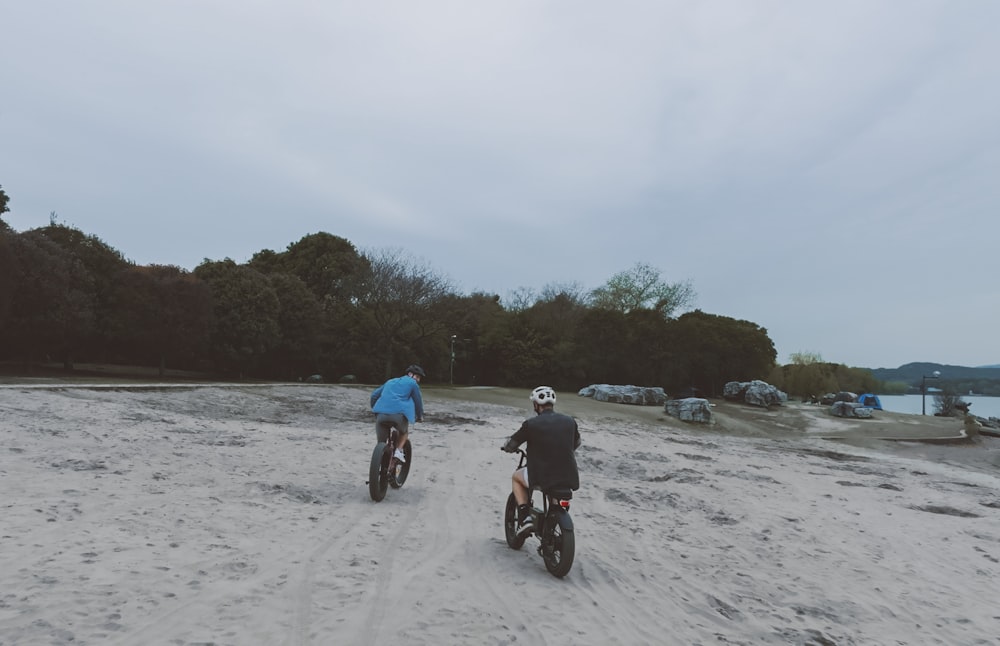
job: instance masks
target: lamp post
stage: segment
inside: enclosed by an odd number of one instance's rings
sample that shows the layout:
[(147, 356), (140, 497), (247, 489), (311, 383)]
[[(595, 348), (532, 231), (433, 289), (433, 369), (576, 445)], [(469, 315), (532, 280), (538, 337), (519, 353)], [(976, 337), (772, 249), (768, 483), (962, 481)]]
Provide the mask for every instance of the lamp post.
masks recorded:
[(922, 415), (926, 415), (926, 408), (925, 404), (926, 394), (926, 380), (930, 378), (931, 379), (938, 379), (940, 376), (940, 371), (934, 371), (931, 376), (923, 375), (921, 384), (922, 402)]
[(450, 357), (450, 376), (449, 381), (450, 385), (453, 385), (454, 368), (455, 358), (455, 342), (457, 338), (457, 335), (451, 335), (450, 340), (451, 344)]

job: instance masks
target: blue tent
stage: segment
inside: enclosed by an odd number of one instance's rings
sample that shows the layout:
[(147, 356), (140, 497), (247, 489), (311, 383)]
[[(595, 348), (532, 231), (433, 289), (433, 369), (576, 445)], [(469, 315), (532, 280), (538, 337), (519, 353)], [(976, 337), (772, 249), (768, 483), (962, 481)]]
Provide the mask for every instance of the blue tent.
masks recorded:
[(859, 396), (857, 400), (861, 406), (878, 410), (883, 410), (882, 405), (877, 395), (866, 393)]

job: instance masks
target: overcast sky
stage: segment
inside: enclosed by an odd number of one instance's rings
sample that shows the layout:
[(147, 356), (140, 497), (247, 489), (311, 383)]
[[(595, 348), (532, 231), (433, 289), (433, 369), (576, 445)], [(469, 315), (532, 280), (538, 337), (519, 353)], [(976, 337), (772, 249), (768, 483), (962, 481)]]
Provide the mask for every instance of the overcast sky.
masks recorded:
[(767, 328), (783, 364), (793, 352), (815, 352), (828, 361), (873, 368), (923, 361), (973, 366), (1000, 363), (1000, 37), (1000, 3), (993, 0), (733, 1), (332, 1), (0, 0), (0, 184), (11, 200), (5, 219), (18, 232), (46, 225), (50, 217), (98, 237), (138, 264), (172, 264), (191, 270), (205, 259), (244, 262), (261, 249), (280, 251), (309, 233), (326, 232), (349, 239), (360, 251), (400, 248), (450, 279), (461, 294), (573, 283), (589, 290), (640, 261), (655, 266), (667, 282), (691, 281), (702, 311), (751, 321)]

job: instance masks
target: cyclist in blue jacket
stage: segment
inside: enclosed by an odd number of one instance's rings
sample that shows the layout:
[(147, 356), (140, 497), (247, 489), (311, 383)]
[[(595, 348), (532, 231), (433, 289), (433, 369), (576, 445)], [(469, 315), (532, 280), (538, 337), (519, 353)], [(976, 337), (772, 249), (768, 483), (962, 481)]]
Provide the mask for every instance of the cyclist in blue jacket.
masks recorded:
[(405, 456), (402, 449), (408, 438), (409, 424), (422, 421), (424, 412), (419, 382), (425, 376), (425, 372), (419, 365), (413, 364), (408, 367), (404, 375), (387, 381), (371, 393), (370, 400), (371, 410), (376, 413), (376, 434), (379, 442), (387, 441), (392, 428), (395, 427), (399, 433), (399, 439), (393, 457), (405, 463)]

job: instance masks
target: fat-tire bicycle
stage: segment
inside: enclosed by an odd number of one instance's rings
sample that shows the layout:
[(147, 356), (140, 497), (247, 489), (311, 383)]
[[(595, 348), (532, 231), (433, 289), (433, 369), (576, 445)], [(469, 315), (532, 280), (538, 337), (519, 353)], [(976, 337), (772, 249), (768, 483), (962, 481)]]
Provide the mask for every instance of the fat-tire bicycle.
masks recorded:
[[(575, 537), (572, 520), (569, 513), (572, 490), (568, 488), (557, 488), (541, 491), (542, 508), (534, 507), (534, 493), (537, 489), (533, 487), (529, 492), (529, 502), (534, 525), (533, 535), (540, 540), (538, 550), (547, 570), (556, 577), (562, 578), (571, 570), (575, 553)], [(506, 541), (510, 548), (520, 550), (527, 538), (528, 534), (517, 535), (518, 503), (512, 492), (508, 497), (504, 514), (504, 525)], [(516, 449), (520, 456), (518, 470), (525, 465), (527, 455), (523, 449)]]
[(368, 484), (371, 498), (377, 502), (383, 500), (390, 486), (395, 489), (402, 487), (406, 480), (412, 464), (412, 447), (408, 438), (402, 448), (405, 458), (405, 462), (400, 462), (394, 455), (398, 443), (399, 432), (396, 428), (392, 428), (387, 440), (378, 442), (374, 448), (371, 459)]

